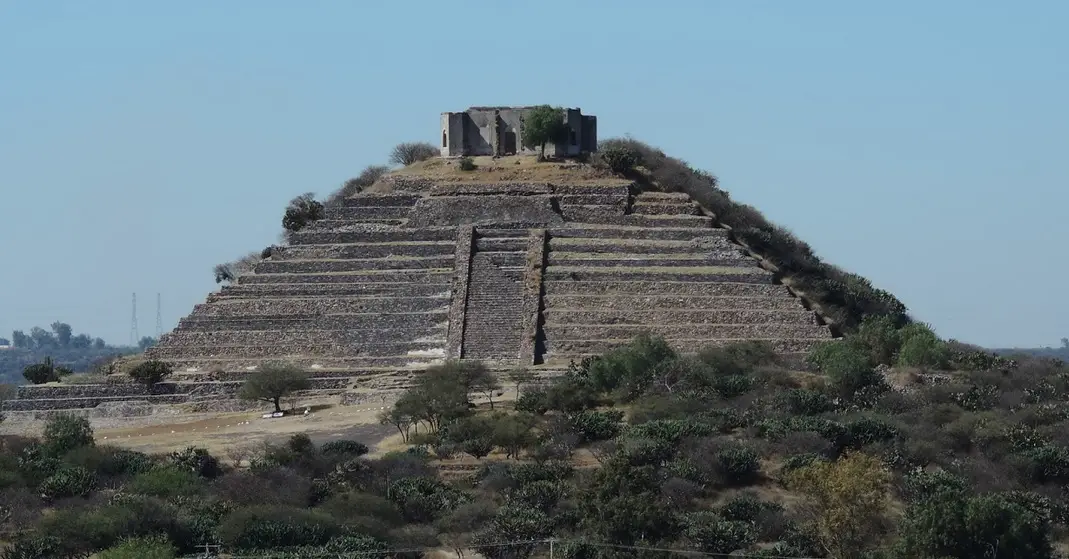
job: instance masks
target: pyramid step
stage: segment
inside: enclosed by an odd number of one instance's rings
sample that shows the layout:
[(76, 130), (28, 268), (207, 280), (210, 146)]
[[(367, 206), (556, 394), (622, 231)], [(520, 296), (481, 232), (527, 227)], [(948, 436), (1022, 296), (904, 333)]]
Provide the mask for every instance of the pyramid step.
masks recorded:
[(408, 297), (358, 296), (357, 297), (335, 298), (314, 297), (310, 298), (236, 299), (196, 305), (189, 318), (236, 317), (266, 315), (328, 316), (336, 314), (390, 313), (427, 312), (449, 307), (450, 298), (438, 296), (422, 297)]
[(417, 241), (450, 241), (456, 239), (457, 232), (455, 227), (410, 229), (398, 229), (369, 226), (361, 230), (328, 232), (306, 229), (295, 233), (292, 237), (292, 244), (296, 245), (388, 242)]
[(348, 207), (346, 206), (326, 208), (324, 218), (328, 220), (356, 221), (392, 219), (399, 219), (408, 218), (412, 208), (411, 204), (410, 206), (380, 206)]
[[(755, 339), (749, 338), (712, 340), (705, 338), (698, 339), (666, 339), (670, 345), (685, 353), (695, 353), (707, 347), (755, 341), (763, 342), (769, 345), (775, 353), (795, 353), (806, 352), (825, 341), (818, 339)], [(547, 340), (547, 361), (561, 355), (586, 354), (600, 355), (631, 342), (630, 337), (621, 339), (552, 341)]]
[(427, 242), (373, 243), (356, 243), (321, 245), (303, 245), (279, 247), (271, 254), (271, 261), (319, 259), (355, 259), (405, 257), (436, 257), (450, 256), (455, 253), (455, 243), (450, 241), (431, 241)]
[(664, 255), (650, 254), (596, 253), (550, 252), (548, 258), (548, 266), (565, 266), (579, 268), (602, 267), (689, 267), (712, 266), (753, 266), (754, 259), (738, 254), (724, 253), (696, 254), (672, 254)]
[(745, 310), (619, 309), (596, 310), (584, 309), (564, 309), (548, 308), (542, 313), (546, 324), (602, 324), (606, 325), (627, 324), (674, 324), (679, 323), (700, 324), (817, 324), (815, 314), (804, 309), (790, 310)]
[(268, 330), (242, 330), (200, 331), (184, 330), (173, 333), (167, 340), (169, 345), (219, 346), (285, 345), (312, 345), (335, 344), (345, 346), (351, 346), (363, 343), (378, 344), (408, 340), (445, 345), (447, 329), (442, 326), (417, 327), (388, 329), (382, 328), (358, 329), (303, 329), (299, 328)]
[(407, 270), (414, 269), (418, 270), (448, 268), (454, 264), (455, 258), (450, 255), (444, 256), (385, 258), (351, 259), (297, 260), (263, 261), (255, 267), (256, 274), (283, 273), (300, 273), (349, 272), (383, 270)]
[(704, 282), (761, 283), (773, 283), (774, 276), (766, 270), (757, 267), (749, 268), (739, 266), (723, 267), (673, 267), (615, 268), (607, 267), (601, 268), (593, 267), (583, 268), (560, 266), (547, 267), (543, 277), (545, 281), (681, 281)]
[(312, 232), (344, 232), (351, 231), (369, 225), (396, 227), (405, 224), (408, 218), (366, 218), (358, 220), (352, 219), (338, 219), (324, 218), (311, 223), (305, 230)]
[(740, 254), (744, 253), (742, 249), (725, 238), (716, 236), (696, 240), (617, 239), (562, 238), (558, 237), (550, 238), (549, 251), (568, 252), (609, 253), (619, 252), (624, 253), (687, 254), (689, 253), (698, 254), (714, 252)]
[(405, 194), (360, 194), (343, 200), (343, 206), (355, 208), (366, 207), (391, 206), (405, 206), (410, 207), (415, 205), (422, 196)]
[(496, 238), (477, 238), (475, 241), (475, 250), (482, 252), (526, 251), (528, 242), (527, 236), (522, 237)]
[(405, 283), (417, 283), (438, 284), (452, 280), (453, 271), (451, 267), (445, 268), (418, 270), (390, 270), (355, 272), (305, 273), (259, 273), (244, 275), (239, 278), (239, 285), (266, 284), (351, 284), (392, 282)]
[(663, 228), (641, 227), (589, 226), (583, 228), (569, 223), (569, 226), (551, 228), (549, 232), (551, 240), (559, 238), (608, 239), (634, 239), (690, 241), (697, 239), (716, 238), (727, 239), (729, 233), (726, 229), (689, 227), (667, 227)]
[(623, 208), (627, 206), (629, 196), (625, 193), (618, 193), (616, 194), (562, 195), (558, 197), (559, 203), (563, 206), (586, 206), (590, 205), (603, 206), (616, 206)]
[(450, 296), (451, 284), (442, 282), (437, 284), (423, 283), (376, 283), (354, 284), (248, 284), (225, 286), (219, 292), (209, 295), (209, 301), (228, 299), (308, 297), (342, 297), (366, 295), (393, 296)]
[(610, 325), (593, 324), (546, 324), (544, 328), (546, 340), (615, 339), (632, 339), (644, 333), (672, 339), (680, 339), (692, 337), (699, 331), (704, 339), (777, 339), (784, 338), (826, 340), (832, 338), (829, 329), (825, 326), (814, 324), (617, 324)]
[(585, 310), (626, 309), (638, 310), (642, 309), (659, 310), (675, 309), (704, 310), (795, 310), (803, 308), (799, 300), (790, 296), (770, 297), (738, 297), (726, 296), (636, 295), (611, 294), (607, 295), (546, 295), (544, 306), (548, 309), (581, 309)]
[(699, 209), (697, 205), (692, 203), (680, 204), (670, 204), (643, 202), (632, 205), (632, 214), (645, 215), (699, 215)]
[(417, 358), (436, 357), (445, 357), (444, 342), (396, 342), (375, 344), (365, 343), (349, 345), (313, 344), (298, 346), (292, 344), (256, 345), (242, 345), (193, 347), (175, 346), (154, 348), (153, 357), (157, 359), (167, 359), (184, 358), (195, 356), (206, 358), (227, 358), (286, 359), (292, 357), (312, 356), (327, 358), (405, 358), (412, 356)]
[(543, 283), (546, 296), (568, 295), (572, 294), (587, 295), (657, 296), (661, 295), (684, 296), (700, 295), (709, 296), (733, 296), (748, 297), (775, 296), (788, 297), (789, 293), (786, 287), (780, 284), (760, 283), (702, 282), (678, 281), (568, 281), (554, 280)]
[(264, 315), (253, 317), (184, 318), (179, 321), (178, 331), (217, 332), (233, 331), (296, 330), (331, 330), (346, 329), (356, 331), (363, 331), (375, 329), (388, 330), (411, 331), (415, 337), (425, 329), (445, 328), (448, 322), (448, 313), (443, 310), (431, 312), (417, 313), (375, 313), (319, 316), (297, 315)]

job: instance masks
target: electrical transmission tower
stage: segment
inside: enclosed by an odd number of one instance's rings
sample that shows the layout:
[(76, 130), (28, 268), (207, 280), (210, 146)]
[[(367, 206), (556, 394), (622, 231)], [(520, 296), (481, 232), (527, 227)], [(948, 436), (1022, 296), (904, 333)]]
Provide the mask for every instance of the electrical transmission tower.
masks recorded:
[(137, 313), (137, 297), (135, 292), (132, 296), (132, 310), (130, 332), (130, 346), (132, 347), (137, 346), (139, 339)]
[(161, 294), (157, 292), (157, 302), (156, 325), (156, 339), (159, 340), (162, 335), (163, 331), (162, 313), (161, 300)]

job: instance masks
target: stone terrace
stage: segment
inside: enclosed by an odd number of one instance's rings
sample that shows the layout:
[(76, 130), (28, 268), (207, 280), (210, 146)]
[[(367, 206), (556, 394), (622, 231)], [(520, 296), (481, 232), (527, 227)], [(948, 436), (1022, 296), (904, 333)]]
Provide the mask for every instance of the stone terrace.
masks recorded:
[(645, 331), (662, 336), (683, 351), (741, 340), (765, 340), (784, 356), (799, 357), (814, 344), (832, 337), (813, 312), (738, 247), (685, 194), (637, 193), (630, 183), (444, 182), (400, 174), (385, 178), (384, 193), (356, 195), (315, 223), (231, 285), (213, 293), (147, 354), (173, 363), (178, 371), (173, 380), (150, 393), (139, 387), (77, 386), (25, 387), (7, 410), (90, 408), (102, 402), (136, 399), (167, 404), (233, 396), (243, 378), (268, 358), (292, 361), (312, 372), (314, 393), (331, 394), (354, 388), (389, 390), (404, 387), (413, 373), (449, 357), (483, 360), (502, 371), (520, 365), (541, 365), (551, 372), (573, 360), (606, 351)]

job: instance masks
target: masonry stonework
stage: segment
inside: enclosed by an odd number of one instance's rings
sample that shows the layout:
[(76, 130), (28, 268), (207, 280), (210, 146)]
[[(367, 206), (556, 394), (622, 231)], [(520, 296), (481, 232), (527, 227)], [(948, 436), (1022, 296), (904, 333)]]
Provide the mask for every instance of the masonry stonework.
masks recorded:
[[(172, 363), (177, 371), (167, 382), (150, 389), (131, 383), (25, 387), (4, 408), (21, 414), (44, 410), (97, 410), (136, 400), (149, 407), (181, 404), (200, 410), (210, 402), (234, 397), (246, 377), (268, 359), (283, 359), (306, 369), (312, 381), (307, 395), (340, 397), (344, 393), (394, 393), (407, 387), (414, 375), (449, 358), (484, 360), (497, 372), (534, 365), (538, 375), (549, 376), (567, 368), (568, 363), (618, 347), (644, 332), (660, 336), (684, 352), (746, 340), (763, 340), (790, 362), (800, 363), (808, 349), (832, 337), (828, 327), (770, 273), (736, 244), (685, 194), (643, 192), (626, 180), (469, 182), (396, 174), (383, 179), (384, 193), (360, 193), (348, 199), (235, 282), (208, 296), (146, 355)], [(511, 135), (522, 133), (522, 108), (474, 108), (464, 113), (443, 114), (443, 154), (508, 152), (513, 147)], [(568, 110), (567, 121), (576, 133), (577, 150), (596, 148), (596, 119)]]
[[(524, 146), (522, 141), (524, 117), (533, 107), (473, 107), (463, 112), (442, 112), (440, 126), (441, 141), (440, 146), (442, 156), (472, 156), (483, 155), (496, 156), (538, 153), (534, 148)], [(576, 156), (597, 150), (597, 124), (595, 115), (585, 115), (577, 108), (564, 110), (563, 119), (567, 129), (567, 137), (561, 142), (547, 145), (547, 154), (558, 157)]]

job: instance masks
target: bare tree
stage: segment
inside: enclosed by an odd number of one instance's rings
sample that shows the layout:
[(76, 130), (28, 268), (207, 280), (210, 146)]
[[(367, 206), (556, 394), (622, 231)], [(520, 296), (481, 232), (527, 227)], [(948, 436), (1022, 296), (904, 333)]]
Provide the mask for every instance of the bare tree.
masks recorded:
[(392, 164), (407, 166), (417, 162), (429, 159), (439, 154), (439, 149), (432, 144), (425, 142), (405, 142), (394, 147), (391, 153), (389, 160)]
[(370, 165), (363, 170), (358, 176), (348, 180), (336, 191), (327, 197), (324, 203), (326, 207), (336, 207), (341, 205), (345, 199), (357, 194), (371, 186), (383, 176), (390, 171), (389, 167), (382, 165)]

